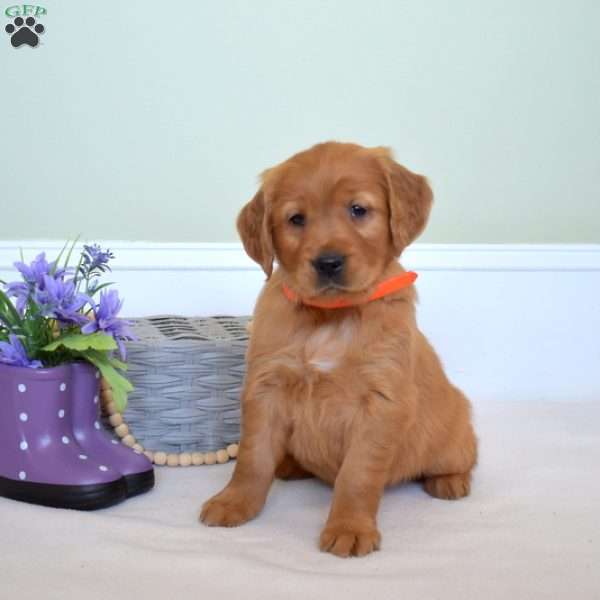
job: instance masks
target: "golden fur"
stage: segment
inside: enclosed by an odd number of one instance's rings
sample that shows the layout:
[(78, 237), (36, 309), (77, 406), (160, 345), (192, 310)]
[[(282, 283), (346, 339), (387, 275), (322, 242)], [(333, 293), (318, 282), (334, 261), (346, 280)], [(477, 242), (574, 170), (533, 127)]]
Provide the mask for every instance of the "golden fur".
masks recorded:
[[(364, 555), (381, 545), (375, 518), (384, 487), (407, 480), (422, 479), (426, 491), (437, 498), (454, 499), (468, 495), (477, 452), (468, 399), (447, 380), (437, 355), (415, 324), (415, 288), (406, 288), (379, 300), (344, 309), (320, 309), (289, 301), (281, 291), (284, 282), (303, 298), (336, 297), (364, 300), (378, 282), (404, 271), (396, 259), (425, 227), (433, 197), (426, 179), (395, 163), (387, 149), (329, 142), (314, 147), (263, 173), (261, 189), (239, 214), (238, 229), (248, 254), (261, 265), (269, 278), (256, 304), (253, 331), (247, 354), (247, 373), (242, 400), (242, 431), (239, 454), (233, 477), (225, 489), (204, 504), (200, 519), (208, 525), (236, 526), (256, 516), (263, 506), (274, 477), (295, 478), (315, 475), (334, 486), (332, 507), (320, 539), (320, 548), (340, 556)], [(343, 281), (326, 284), (316, 276), (313, 260), (324, 252), (336, 252), (346, 256)], [(359, 203), (367, 212), (357, 217), (350, 208)], [(305, 221), (300, 227), (289, 220), (299, 213)], [(279, 266), (273, 273), (273, 259)]]

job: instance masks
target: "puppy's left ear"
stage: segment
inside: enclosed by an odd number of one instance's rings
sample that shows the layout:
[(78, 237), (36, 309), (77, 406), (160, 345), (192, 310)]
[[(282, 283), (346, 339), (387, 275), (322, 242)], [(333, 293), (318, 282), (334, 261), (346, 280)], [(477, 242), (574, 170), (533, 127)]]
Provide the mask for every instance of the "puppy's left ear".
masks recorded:
[(418, 237), (423, 230), (428, 220), (433, 200), (433, 193), (425, 177), (414, 173), (394, 161), (389, 150), (384, 148), (376, 148), (376, 154), (384, 171), (388, 190), (388, 200), (390, 212), (390, 228), (396, 256), (399, 256), (404, 249)]

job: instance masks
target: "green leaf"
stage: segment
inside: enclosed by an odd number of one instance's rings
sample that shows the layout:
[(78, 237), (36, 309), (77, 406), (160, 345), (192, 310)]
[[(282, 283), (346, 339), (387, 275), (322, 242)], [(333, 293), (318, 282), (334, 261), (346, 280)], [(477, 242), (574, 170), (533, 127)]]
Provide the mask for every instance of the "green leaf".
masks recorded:
[(120, 360), (114, 357), (115, 356), (110, 356), (109, 359), (110, 364), (116, 368), (120, 370), (127, 371), (128, 367), (128, 365)]
[(78, 293), (81, 285), (80, 272), (80, 271), (82, 263), (83, 263), (84, 255), (83, 251), (81, 251), (77, 266), (74, 273), (74, 281), (75, 281), (77, 285), (76, 289)]
[(64, 264), (64, 268), (67, 268), (70, 261), (71, 256), (74, 249), (81, 236), (80, 233), (73, 241), (66, 257)]
[(51, 352), (62, 346), (69, 349), (82, 352), (89, 349), (103, 351), (108, 351), (117, 349), (117, 345), (113, 337), (105, 333), (99, 331), (88, 335), (82, 334), (70, 334), (55, 340), (41, 349), (44, 351)]
[(122, 375), (117, 371), (111, 363), (111, 359), (104, 353), (93, 350), (88, 350), (80, 354), (97, 367), (112, 389), (113, 399), (119, 412), (123, 412), (127, 405), (127, 394), (134, 389), (130, 382)]
[(114, 284), (114, 282), (107, 282), (100, 285), (93, 289), (94, 290), (90, 293), (88, 290), (88, 294), (92, 297), (98, 293), (98, 292), (107, 287)]
[(68, 243), (68, 239), (63, 246), (57, 257), (54, 262), (54, 265), (50, 272), (51, 275), (54, 275), (59, 264), (59, 262), (64, 252), (67, 247), (69, 242)]
[(22, 320), (19, 314), (9, 298), (4, 292), (0, 290), (0, 315), (6, 324), (14, 327), (22, 325)]

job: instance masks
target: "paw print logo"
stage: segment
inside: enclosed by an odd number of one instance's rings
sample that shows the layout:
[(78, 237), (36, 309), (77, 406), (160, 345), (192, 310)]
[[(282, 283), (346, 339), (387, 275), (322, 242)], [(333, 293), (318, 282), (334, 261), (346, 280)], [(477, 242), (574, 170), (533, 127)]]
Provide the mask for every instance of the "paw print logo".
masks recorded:
[(34, 18), (30, 16), (25, 20), (20, 16), (15, 18), (12, 24), (10, 23), (6, 25), (5, 30), (12, 37), (10, 38), (12, 46), (16, 48), (24, 44), (28, 45), (35, 48), (39, 42), (39, 38), (38, 34), (41, 34), (46, 30), (42, 24), (37, 24)]

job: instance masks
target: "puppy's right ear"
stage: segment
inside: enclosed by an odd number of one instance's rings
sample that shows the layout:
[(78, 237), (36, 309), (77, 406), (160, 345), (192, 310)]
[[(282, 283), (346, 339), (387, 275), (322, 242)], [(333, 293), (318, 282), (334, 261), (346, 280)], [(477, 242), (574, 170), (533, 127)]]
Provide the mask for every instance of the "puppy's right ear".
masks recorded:
[(262, 187), (250, 202), (244, 206), (237, 219), (237, 228), (247, 254), (256, 262), (261, 266), (268, 278), (272, 275), (274, 255), (269, 213)]

